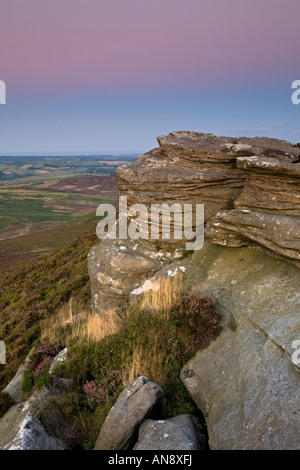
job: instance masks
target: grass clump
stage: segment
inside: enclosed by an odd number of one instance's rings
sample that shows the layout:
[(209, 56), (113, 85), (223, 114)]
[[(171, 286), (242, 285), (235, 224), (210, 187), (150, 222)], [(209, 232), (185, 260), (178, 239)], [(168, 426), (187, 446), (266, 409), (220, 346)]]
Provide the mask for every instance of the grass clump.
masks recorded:
[(120, 318), (113, 309), (108, 310), (105, 315), (94, 314), (75, 299), (71, 298), (69, 302), (59, 309), (57, 314), (50, 319), (46, 320), (41, 323), (41, 337), (42, 341), (54, 344), (59, 350), (81, 342), (91, 343), (100, 341), (107, 336), (117, 332), (120, 326)]
[(49, 386), (49, 388), (43, 387), (39, 394), (35, 398), (32, 407), (32, 411), (37, 420), (39, 421), (50, 436), (61, 439), (69, 449), (74, 449), (78, 447), (82, 441), (85, 426), (80, 416), (80, 411), (78, 402), (80, 397), (77, 391), (73, 389), (67, 390), (57, 388), (53, 386)]
[(57, 354), (58, 350), (54, 344), (46, 343), (41, 343), (39, 347), (30, 355), (30, 361), (28, 365), (26, 370), (23, 375), (23, 380), (22, 387), (23, 391), (29, 392), (33, 389), (40, 390), (45, 386), (48, 387), (50, 384), (50, 379), (49, 370), (54, 358)]

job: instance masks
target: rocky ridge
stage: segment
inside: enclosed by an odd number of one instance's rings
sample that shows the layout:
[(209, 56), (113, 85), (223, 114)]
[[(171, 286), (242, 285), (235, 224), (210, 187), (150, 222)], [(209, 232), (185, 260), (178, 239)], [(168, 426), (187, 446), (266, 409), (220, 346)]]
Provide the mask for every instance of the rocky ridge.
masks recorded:
[[(142, 203), (148, 206), (153, 203), (204, 204), (204, 209), (206, 225), (205, 236), (214, 243), (234, 247), (259, 244), (272, 254), (283, 257), (299, 267), (300, 251), (300, 221), (299, 217), (300, 191), (300, 149), (285, 141), (263, 137), (251, 138), (218, 137), (212, 134), (182, 131), (158, 137), (159, 147), (139, 157), (136, 162), (118, 167), (116, 171), (116, 179), (120, 196), (127, 196), (129, 211), (121, 215), (131, 220), (130, 207), (134, 204)], [(170, 247), (175, 240), (140, 240), (104, 240), (90, 252), (88, 260), (89, 273), (92, 287), (92, 307), (95, 312), (103, 313), (111, 307), (123, 314), (131, 292), (141, 287), (143, 283), (182, 252), (184, 240), (176, 241), (177, 251)]]
[[(127, 276), (126, 289), (120, 302), (134, 301), (136, 297), (152, 286), (152, 281), (161, 277), (177, 275), (180, 270), (185, 280), (185, 288), (189, 291), (201, 292), (214, 298), (223, 315), (223, 331), (216, 341), (194, 358), (182, 371), (182, 380), (207, 420), (209, 444), (212, 449), (299, 449), (299, 368), (294, 360), (294, 343), (300, 336), (299, 312), (300, 250), (299, 200), (300, 192), (300, 149), (285, 141), (263, 138), (231, 138), (191, 132), (176, 132), (158, 137), (159, 147), (139, 157), (135, 163), (119, 167), (115, 173), (120, 195), (127, 196), (129, 205), (137, 203), (205, 203), (206, 238), (205, 247), (186, 260), (176, 261), (169, 243), (164, 245), (164, 251), (169, 253), (162, 262), (151, 266), (150, 270), (131, 281)], [(105, 247), (108, 252), (115, 242), (107, 239)], [(100, 277), (106, 272), (107, 264), (99, 268)], [(131, 248), (131, 241), (123, 241), (122, 246)], [(135, 240), (135, 245), (142, 246), (146, 241)], [(108, 292), (111, 288), (104, 282), (102, 286)], [(100, 293), (99, 284), (93, 291)], [(103, 252), (99, 247), (99, 259)]]

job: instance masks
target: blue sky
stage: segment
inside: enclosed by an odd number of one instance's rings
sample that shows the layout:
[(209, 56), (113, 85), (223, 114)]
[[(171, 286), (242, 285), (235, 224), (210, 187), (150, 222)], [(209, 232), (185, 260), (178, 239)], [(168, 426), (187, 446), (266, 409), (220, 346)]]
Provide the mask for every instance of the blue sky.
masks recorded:
[(214, 0), (210, 2), (191, 0), (144, 0), (142, 9), (140, 0), (100, 0), (96, 3), (92, 0), (26, 0), (3, 0), (0, 21), (0, 40), (1, 48), (0, 79), (5, 80), (7, 87), (7, 105), (0, 105), (0, 155), (19, 153), (109, 153), (144, 152), (156, 146), (156, 136), (176, 130), (189, 130), (214, 133), (218, 135), (247, 136), (264, 135), (288, 140), (294, 143), (300, 141), (300, 105), (296, 106), (291, 103), (291, 83), (300, 78), (298, 38), (299, 32), (300, 2), (296, 0), (242, 0)]

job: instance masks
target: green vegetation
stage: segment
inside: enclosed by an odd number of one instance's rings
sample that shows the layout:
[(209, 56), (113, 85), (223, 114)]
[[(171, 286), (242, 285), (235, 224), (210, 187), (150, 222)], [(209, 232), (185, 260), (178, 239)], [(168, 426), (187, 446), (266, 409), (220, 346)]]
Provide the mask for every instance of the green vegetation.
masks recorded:
[[(141, 374), (161, 385), (166, 395), (167, 401), (159, 417), (165, 418), (184, 413), (198, 413), (196, 406), (180, 380), (180, 369), (198, 350), (207, 346), (218, 334), (220, 316), (216, 311), (212, 300), (203, 295), (187, 293), (179, 278), (160, 280), (160, 288), (144, 294), (129, 310), (127, 315), (121, 319), (113, 312), (108, 312), (106, 318), (91, 314), (89, 308), (91, 296), (86, 257), (91, 248), (99, 242), (95, 233), (95, 222), (91, 220), (91, 230), (57, 251), (24, 264), (8, 268), (0, 280), (0, 338), (7, 343), (7, 365), (0, 365), (0, 389), (4, 389), (31, 350), (31, 363), (24, 375), (23, 389), (28, 392), (39, 389), (40, 393), (35, 406), (35, 413), (50, 434), (65, 439), (70, 448), (92, 449), (102, 424), (109, 410), (125, 386)], [(67, 346), (68, 350), (67, 361), (56, 366), (53, 377), (49, 375), (49, 369), (55, 354)], [(10, 406), (2, 395), (3, 410)], [(76, 225), (75, 221), (69, 221), (69, 227)]]
[(122, 163), (127, 163), (136, 159), (137, 155), (116, 156), (106, 155), (92, 156), (64, 157), (8, 157), (0, 157), (0, 185), (20, 184), (20, 182), (28, 184), (37, 183), (41, 183), (47, 180), (55, 180), (73, 176), (74, 175), (113, 175), (115, 168)]
[(5, 340), (7, 348), (7, 365), (0, 365), (0, 389), (5, 387), (27, 355), (33, 346), (38, 344), (41, 333), (41, 319), (51, 319), (71, 297), (84, 308), (88, 308), (90, 301), (90, 289), (86, 257), (91, 248), (98, 242), (95, 232), (95, 223), (93, 229), (61, 249), (49, 255), (41, 257), (27, 263), (6, 269), (0, 280), (0, 338)]
[(30, 259), (37, 256), (37, 255), (46, 254), (62, 247), (79, 237), (88, 230), (95, 227), (96, 222), (100, 219), (93, 213), (73, 219), (68, 222), (55, 227), (32, 233), (15, 238), (10, 238), (0, 242), (0, 268)]
[(116, 198), (100, 195), (92, 195), (71, 193), (42, 191), (29, 189), (0, 189), (0, 230), (10, 225), (32, 223), (49, 221), (56, 222), (61, 222), (68, 221), (75, 217), (91, 212), (95, 212), (98, 205), (103, 202), (113, 203)]
[[(73, 240), (91, 228), (90, 222), (96, 222), (96, 209), (100, 203), (115, 203), (117, 191), (113, 173), (118, 164), (123, 163), (124, 156), (118, 160), (109, 156), (88, 158), (84, 157), (78, 158), (34, 158), (16, 157), (8, 158), (0, 157), (0, 268), (13, 265), (59, 248)], [(59, 225), (59, 237), (56, 230)], [(102, 170), (103, 165), (107, 170)], [(29, 176), (30, 171), (34, 174)]]
[[(149, 293), (132, 305), (127, 315), (121, 320), (116, 331), (99, 341), (87, 341), (85, 337), (78, 337), (71, 329), (77, 329), (76, 322), (65, 323), (65, 328), (60, 320), (49, 329), (47, 340), (54, 340), (57, 344), (43, 343), (34, 354), (30, 368), (24, 376), (24, 389), (28, 390), (34, 386), (39, 390), (45, 385), (48, 389), (48, 400), (44, 399), (45, 390), (38, 404), (39, 416), (56, 437), (68, 435), (66, 428), (70, 426), (69, 418), (64, 425), (62, 415), (72, 417), (72, 429), (75, 434), (74, 442), (69, 442), (71, 447), (80, 445), (87, 449), (92, 449), (94, 445), (102, 424), (118, 396), (125, 386), (138, 376), (145, 375), (151, 380), (160, 384), (165, 391), (167, 402), (160, 414), (161, 419), (185, 413), (198, 413), (197, 408), (180, 380), (180, 369), (200, 349), (205, 347), (216, 337), (220, 330), (219, 324), (220, 316), (216, 311), (212, 300), (199, 294), (185, 294), (170, 282), (163, 284), (160, 296)], [(67, 361), (56, 366), (53, 373), (55, 377), (72, 384), (71, 390), (55, 392), (46, 373), (51, 363), (51, 358), (57, 350), (64, 348), (68, 344), (68, 354)], [(55, 427), (51, 419), (50, 410), (57, 405), (60, 412), (53, 414), (58, 423), (59, 433), (55, 432)], [(177, 291), (177, 300), (167, 307), (166, 298), (173, 296)], [(104, 317), (102, 321), (107, 323), (110, 319)]]

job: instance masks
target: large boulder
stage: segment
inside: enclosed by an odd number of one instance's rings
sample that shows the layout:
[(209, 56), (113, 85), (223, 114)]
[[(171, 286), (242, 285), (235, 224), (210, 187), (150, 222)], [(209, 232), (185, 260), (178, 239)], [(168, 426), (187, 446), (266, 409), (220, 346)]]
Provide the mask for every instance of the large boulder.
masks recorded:
[(36, 420), (31, 411), (31, 400), (14, 405), (0, 420), (0, 450), (65, 450), (66, 448), (62, 440), (49, 436), (37, 420)]
[(139, 434), (138, 441), (133, 450), (186, 450), (190, 451), (195, 450), (205, 450), (206, 446), (206, 441), (202, 426), (198, 418), (192, 415), (180, 415), (173, 418), (162, 420), (153, 420), (149, 419), (144, 421), (139, 428)]
[(218, 308), (223, 315), (223, 330), (216, 340), (206, 349), (198, 353), (183, 369), (181, 376), (184, 383), (206, 418), (210, 448), (215, 449), (300, 449), (300, 443), (300, 372), (300, 365), (296, 359), (300, 336), (300, 270), (290, 263), (269, 257), (260, 247), (227, 248), (206, 242), (204, 247), (189, 260), (185, 260), (187, 289), (199, 291), (216, 299)]
[(206, 224), (206, 235), (215, 243), (235, 247), (250, 244), (260, 244), (277, 256), (283, 257), (300, 267), (300, 163), (292, 163), (273, 158), (251, 156), (253, 157), (241, 157), (237, 159), (238, 167), (246, 172), (247, 178), (243, 191), (234, 203), (234, 210), (224, 211), (219, 213)]
[(101, 429), (101, 431), (95, 445), (95, 450), (122, 450), (126, 449), (130, 446), (132, 438), (137, 430), (141, 422), (148, 417), (164, 403), (164, 393), (160, 386), (143, 377), (140, 377), (128, 385), (118, 398), (114, 406), (110, 411)]
[(169, 261), (170, 254), (162, 250), (156, 250), (154, 246), (145, 241), (139, 240), (115, 240), (105, 239), (97, 246), (92, 249), (88, 256), (88, 268), (91, 285), (92, 295), (92, 308), (95, 313), (105, 314), (109, 310), (113, 309), (118, 313), (124, 313), (129, 296), (132, 291), (142, 285), (147, 278), (150, 277)]

